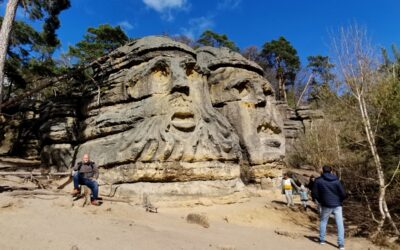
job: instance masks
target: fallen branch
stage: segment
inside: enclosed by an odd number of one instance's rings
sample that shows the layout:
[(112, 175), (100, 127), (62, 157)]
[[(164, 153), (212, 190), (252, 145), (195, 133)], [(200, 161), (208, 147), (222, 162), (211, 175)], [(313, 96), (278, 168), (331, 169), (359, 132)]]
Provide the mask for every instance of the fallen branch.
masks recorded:
[(54, 191), (46, 190), (34, 190), (30, 191), (14, 191), (7, 194), (10, 196), (17, 196), (34, 195), (48, 195), (63, 196), (67, 195), (67, 193)]
[(57, 189), (62, 189), (66, 186), (73, 181), (73, 180), (72, 176), (69, 176), (69, 177), (64, 183), (57, 187)]
[(123, 199), (118, 199), (107, 197), (100, 197), (99, 199), (103, 201), (117, 202), (126, 203), (130, 204), (132, 201)]
[(38, 189), (35, 187), (27, 187), (11, 186), (0, 186), (0, 192), (12, 191), (19, 190), (25, 190), (23, 191), (33, 190), (31, 191)]
[(4, 172), (0, 172), (0, 175), (7, 176), (5, 175), (26, 176), (67, 176), (71, 174), (70, 172), (63, 172), (51, 173), (33, 172), (22, 172), (17, 171), (13, 172), (8, 172), (2, 171)]

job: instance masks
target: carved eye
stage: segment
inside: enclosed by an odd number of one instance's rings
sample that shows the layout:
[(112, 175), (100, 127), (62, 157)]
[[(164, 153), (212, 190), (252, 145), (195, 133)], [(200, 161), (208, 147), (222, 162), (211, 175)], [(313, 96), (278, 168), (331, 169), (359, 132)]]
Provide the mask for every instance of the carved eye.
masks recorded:
[(193, 74), (194, 73), (198, 73), (196, 72), (195, 71), (195, 63), (187, 63), (186, 66), (186, 75), (189, 76)]
[(266, 84), (263, 85), (263, 92), (265, 96), (273, 95), (273, 91), (271, 85), (266, 83)]
[(155, 82), (161, 83), (163, 84), (168, 82), (170, 77), (170, 72), (169, 68), (166, 64), (162, 63), (159, 63), (152, 68), (152, 74), (151, 72), (152, 81)]
[(248, 81), (243, 81), (239, 82), (232, 87), (237, 90), (240, 96), (244, 97), (248, 95), (249, 95), (250, 91), (249, 93), (248, 86)]

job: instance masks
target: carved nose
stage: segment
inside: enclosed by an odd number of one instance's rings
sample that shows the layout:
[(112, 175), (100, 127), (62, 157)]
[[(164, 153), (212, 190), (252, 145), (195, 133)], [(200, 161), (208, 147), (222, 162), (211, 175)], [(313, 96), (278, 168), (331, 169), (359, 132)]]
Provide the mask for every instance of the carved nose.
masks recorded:
[(262, 93), (261, 91), (256, 91), (255, 96), (256, 106), (259, 107), (264, 107), (266, 106), (266, 102), (265, 97)]
[(178, 78), (174, 78), (173, 81), (172, 85), (171, 94), (176, 93), (176, 92), (179, 93), (184, 94), (188, 96), (189, 96), (190, 92), (190, 89), (187, 81), (188, 80), (183, 77), (176, 77)]
[(266, 102), (265, 99), (257, 99), (257, 102), (256, 107), (265, 107), (266, 106)]
[(172, 88), (171, 93), (171, 94), (175, 93), (179, 93), (184, 94), (188, 96), (189, 96), (190, 92), (189, 87), (187, 86), (180, 86), (176, 85)]

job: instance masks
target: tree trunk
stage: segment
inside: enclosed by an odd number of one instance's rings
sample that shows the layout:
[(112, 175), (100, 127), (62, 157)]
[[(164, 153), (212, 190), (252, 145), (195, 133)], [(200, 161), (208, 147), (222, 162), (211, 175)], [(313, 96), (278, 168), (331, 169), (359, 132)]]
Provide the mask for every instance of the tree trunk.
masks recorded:
[(310, 83), (313, 78), (313, 72), (309, 77), (309, 78), (300, 96), (296, 105), (296, 107), (300, 107), (299, 106), (301, 102), (301, 100), (307, 89)]
[(284, 101), (287, 103), (287, 98), (285, 86), (285, 82), (282, 78), (281, 82), (282, 86), (281, 89), (282, 87), (282, 93)]
[(9, 0), (7, 4), (5, 15), (3, 21), (0, 32), (0, 113), (1, 111), (2, 96), (3, 88), (3, 84), (5, 76), (5, 74), (4, 70), (7, 53), (13, 22), (14, 21), (17, 8), (19, 0)]
[(386, 192), (385, 178), (383, 169), (377, 149), (374, 136), (366, 106), (364, 96), (359, 91), (357, 94), (357, 101), (358, 101), (364, 127), (367, 137), (368, 142), (370, 146), (371, 153), (373, 157), (375, 163), (377, 174), (379, 186), (379, 210), (381, 214), (381, 220), (378, 224), (377, 230), (377, 234), (381, 232), (385, 223), (386, 219), (388, 219), (396, 235), (400, 234), (397, 227), (393, 221), (389, 211), (387, 207), (386, 200), (385, 196)]
[(284, 78), (282, 76), (278, 76), (278, 86), (279, 90), (278, 92), (279, 96), (278, 94), (278, 99), (281, 100), (285, 101), (287, 103), (286, 93), (285, 88)]

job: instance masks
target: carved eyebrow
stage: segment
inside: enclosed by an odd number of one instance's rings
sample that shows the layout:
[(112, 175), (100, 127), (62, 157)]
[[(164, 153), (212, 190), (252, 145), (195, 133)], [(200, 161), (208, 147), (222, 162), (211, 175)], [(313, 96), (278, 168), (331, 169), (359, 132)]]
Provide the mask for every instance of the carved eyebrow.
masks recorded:
[(193, 59), (189, 59), (189, 58), (180, 62), (180, 66), (185, 69), (190, 68), (194, 68), (196, 64), (196, 61)]
[(146, 76), (150, 74), (155, 70), (161, 68), (165, 68), (169, 73), (170, 63), (166, 59), (162, 58), (155, 58), (149, 62), (148, 69), (144, 72), (143, 76)]
[(251, 79), (249, 78), (246, 78), (237, 80), (233, 81), (230, 81), (225, 87), (225, 89), (235, 88), (239, 87), (243, 87), (251, 83)]

